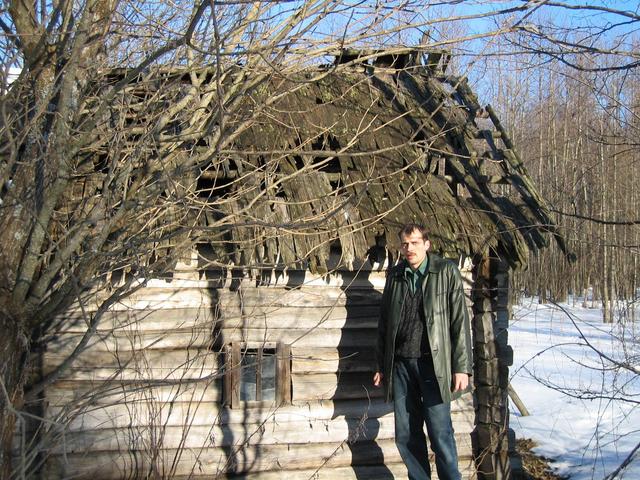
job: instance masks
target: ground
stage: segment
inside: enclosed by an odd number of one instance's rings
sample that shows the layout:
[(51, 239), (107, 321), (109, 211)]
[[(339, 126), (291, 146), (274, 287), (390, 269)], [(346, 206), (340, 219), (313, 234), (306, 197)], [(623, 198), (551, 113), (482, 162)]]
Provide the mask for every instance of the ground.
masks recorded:
[(570, 478), (557, 475), (552, 470), (547, 459), (541, 456), (534, 454), (531, 449), (537, 445), (530, 439), (518, 439), (516, 445), (516, 450), (522, 461), (523, 471), (521, 476), (514, 478), (514, 480), (561, 480)]

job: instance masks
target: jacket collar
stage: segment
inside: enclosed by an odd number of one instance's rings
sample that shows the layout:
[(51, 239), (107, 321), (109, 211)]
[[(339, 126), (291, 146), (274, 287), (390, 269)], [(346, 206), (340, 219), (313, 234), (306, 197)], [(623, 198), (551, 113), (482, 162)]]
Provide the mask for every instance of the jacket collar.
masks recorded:
[(443, 269), (446, 264), (446, 260), (434, 253), (428, 253), (428, 269), (429, 273), (437, 273), (443, 270)]

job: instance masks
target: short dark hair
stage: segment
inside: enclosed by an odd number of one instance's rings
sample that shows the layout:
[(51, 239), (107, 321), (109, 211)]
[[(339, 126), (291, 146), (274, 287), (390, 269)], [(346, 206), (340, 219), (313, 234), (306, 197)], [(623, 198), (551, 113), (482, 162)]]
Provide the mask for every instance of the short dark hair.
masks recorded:
[(424, 241), (428, 241), (428, 234), (426, 229), (423, 225), (416, 223), (409, 223), (402, 226), (398, 233), (399, 238), (402, 238), (402, 236), (408, 236), (417, 231), (421, 234)]

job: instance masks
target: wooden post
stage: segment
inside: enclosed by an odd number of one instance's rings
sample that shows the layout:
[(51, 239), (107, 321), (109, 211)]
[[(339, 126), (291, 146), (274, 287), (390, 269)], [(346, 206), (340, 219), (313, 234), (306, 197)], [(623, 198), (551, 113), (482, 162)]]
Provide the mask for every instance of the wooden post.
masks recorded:
[(476, 425), (472, 435), (473, 448), (479, 480), (496, 480), (509, 479), (511, 475), (508, 434), (508, 368), (512, 361), (513, 353), (507, 342), (507, 333), (509, 316), (508, 297), (508, 265), (487, 255), (477, 264), (473, 294), (473, 306), (474, 368)]

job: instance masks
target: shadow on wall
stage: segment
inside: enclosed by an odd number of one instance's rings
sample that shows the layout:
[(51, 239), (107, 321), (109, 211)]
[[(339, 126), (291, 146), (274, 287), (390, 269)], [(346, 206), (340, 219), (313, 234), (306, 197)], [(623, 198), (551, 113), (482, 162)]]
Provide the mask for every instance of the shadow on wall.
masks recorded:
[(339, 354), (337, 387), (333, 398), (334, 410), (332, 418), (344, 417), (348, 427), (348, 436), (346, 444), (351, 454), (351, 465), (357, 479), (364, 480), (375, 478), (381, 480), (394, 478), (392, 472), (386, 467), (384, 451), (379, 442), (381, 425), (378, 417), (392, 411), (391, 405), (383, 403), (382, 390), (373, 386), (372, 380), (375, 369), (375, 349), (379, 304), (381, 295), (369, 280), (370, 271), (363, 269), (357, 272), (342, 272), (342, 290), (345, 296), (345, 321), (337, 348)]
[[(340, 274), (342, 284), (341, 288), (344, 301), (334, 307), (343, 310), (345, 317), (337, 345), (322, 345), (322, 347), (336, 346), (339, 357), (337, 365), (337, 383), (335, 393), (328, 400), (333, 402), (332, 423), (339, 424), (342, 418), (347, 426), (347, 435), (342, 445), (336, 444), (336, 455), (345, 458), (349, 454), (355, 479), (364, 480), (374, 478), (382, 480), (395, 478), (385, 463), (385, 449), (394, 448), (392, 436), (380, 441), (381, 425), (379, 417), (392, 411), (392, 406), (382, 401), (382, 389), (373, 388), (372, 379), (375, 368), (375, 344), (380, 295), (369, 279), (370, 273), (369, 268), (356, 272), (344, 272)], [(220, 428), (221, 438), (216, 439), (216, 446), (222, 447), (225, 457), (220, 461), (219, 470), (231, 478), (269, 461), (260, 447), (253, 442), (251, 448), (241, 445), (233, 445), (252, 435), (247, 429), (255, 426), (256, 405), (249, 412), (246, 404), (237, 409), (221, 406), (218, 417), (213, 420)], [(222, 327), (225, 312), (220, 311), (221, 295), (240, 294), (241, 272), (232, 272), (231, 285), (227, 284), (227, 271), (203, 268), (204, 277), (208, 280), (213, 315), (212, 348), (215, 352), (224, 352), (229, 339), (224, 339)], [(286, 290), (296, 290), (302, 287), (305, 281), (305, 270), (287, 272)], [(223, 405), (227, 400), (222, 375), (218, 380), (218, 404)], [(222, 373), (227, 367), (224, 356), (219, 354), (216, 367)], [(324, 468), (331, 469), (333, 463), (329, 457)], [(244, 431), (237, 430), (233, 425), (242, 426)], [(344, 461), (339, 461), (340, 466), (345, 466)]]

